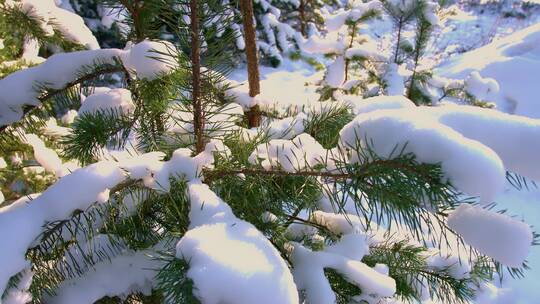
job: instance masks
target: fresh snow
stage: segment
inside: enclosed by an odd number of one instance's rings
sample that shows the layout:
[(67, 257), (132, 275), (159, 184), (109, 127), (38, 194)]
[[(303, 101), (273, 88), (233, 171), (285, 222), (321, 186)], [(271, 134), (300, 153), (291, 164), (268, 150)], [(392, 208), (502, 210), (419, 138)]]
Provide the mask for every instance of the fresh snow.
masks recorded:
[[(113, 162), (100, 162), (77, 170), (70, 174), (63, 177), (40, 195), (24, 197), (6, 207), (0, 209), (0, 241), (3, 249), (0, 253), (0, 291), (3, 292), (10, 277), (28, 266), (28, 262), (25, 258), (25, 252), (40, 233), (44, 224), (52, 221), (66, 219), (74, 211), (78, 209), (84, 210), (104, 195), (108, 196), (108, 190), (125, 179), (124, 174)], [(15, 235), (13, 231), (19, 231)]]
[(530, 226), (520, 221), (513, 219), (507, 215), (495, 213), (478, 207), (462, 204), (449, 216), (448, 221), (449, 227), (461, 235), (467, 243), (471, 245), (482, 253), (492, 257), (506, 266), (515, 267), (520, 267), (528, 256), (533, 236)]
[(268, 171), (274, 167), (279, 167), (288, 172), (302, 171), (303, 169), (310, 168), (319, 163), (323, 163), (327, 152), (313, 137), (306, 133), (303, 133), (291, 140), (283, 139), (275, 139), (271, 140), (267, 143), (260, 144), (253, 153), (249, 156), (249, 162), (253, 164), (259, 164)]
[(89, 270), (84, 276), (62, 282), (58, 288), (55, 296), (49, 296), (45, 299), (46, 303), (57, 304), (69, 304), (74, 303), (87, 304), (91, 304), (106, 296), (113, 297), (119, 296), (122, 297), (136, 292), (140, 292), (147, 295), (151, 294), (152, 288), (155, 287), (155, 276), (158, 268), (162, 267), (162, 262), (151, 256), (152, 251), (143, 251), (139, 252), (131, 252), (120, 255), (113, 258), (109, 261), (98, 263), (94, 268)]
[(88, 49), (99, 49), (100, 47), (96, 39), (90, 30), (85, 24), (83, 18), (76, 14), (56, 6), (55, 0), (41, 0), (37, 1), (29, 0), (23, 0), (19, 1), (7, 0), (6, 5), (17, 7), (20, 7), (22, 12), (38, 20), (43, 31), (48, 35), (52, 36), (55, 29), (59, 30), (62, 34), (68, 40), (84, 46)]
[(39, 98), (42, 92), (36, 89), (36, 86), (45, 86), (49, 89), (57, 90), (63, 88), (71, 82), (76, 79), (81, 69), (97, 63), (106, 63), (113, 64), (115, 58), (121, 58), (126, 69), (133, 72), (139, 77), (145, 79), (152, 79), (170, 71), (176, 66), (176, 58), (170, 56), (177, 50), (170, 47), (169, 43), (146, 40), (140, 43), (130, 47), (126, 50), (108, 49), (84, 51), (56, 54), (48, 58), (43, 64), (13, 73), (0, 80), (0, 125), (7, 125), (17, 121), (23, 117), (23, 105), (39, 106), (41, 102)]
[[(372, 149), (384, 158), (396, 147), (415, 153), (419, 162), (441, 164), (445, 176), (460, 190), (479, 198), (480, 205), (461, 205), (448, 217), (448, 224), (474, 248), (508, 266), (519, 266), (527, 258), (533, 268), (522, 281), (508, 279), (482, 284), (476, 303), (529, 303), (540, 296), (536, 287), (540, 259), (537, 248), (531, 247), (532, 233), (528, 224), (540, 222), (538, 215), (539, 190), (519, 192), (510, 189), (504, 178), (507, 170), (540, 181), (539, 145), (532, 139), (540, 137), (540, 106), (536, 100), (540, 93), (534, 81), (540, 79), (540, 23), (444, 62), (435, 70), (434, 87), (463, 84), (466, 91), (478, 99), (495, 103), (496, 110), (434, 102), (435, 107), (418, 107), (402, 95), (405, 89), (403, 81), (410, 75), (405, 66), (388, 65), (384, 76), (387, 96), (367, 97), (333, 94), (337, 104), (349, 105), (357, 117), (340, 132), (340, 150), (374, 143)], [(312, 251), (297, 243), (289, 243), (289, 257), (293, 265), (292, 273), (275, 248), (253, 225), (237, 218), (229, 206), (198, 179), (203, 168), (212, 168), (215, 152), (226, 158), (230, 151), (220, 141), (212, 140), (202, 153), (192, 157), (189, 149), (177, 149), (166, 162), (161, 151), (131, 157), (124, 151), (107, 151), (103, 157), (113, 159), (78, 169), (76, 164), (63, 164), (58, 155), (34, 134), (26, 134), (26, 143), (32, 147), (35, 159), (40, 165), (25, 169), (53, 172), (60, 179), (43, 193), (23, 198), (0, 211), (0, 274), (0, 291), (4, 291), (9, 276), (23, 270), (23, 280), (7, 291), (3, 303), (25, 303), (31, 299), (27, 290), (32, 278), (24, 254), (46, 222), (67, 218), (73, 211), (108, 200), (110, 189), (128, 178), (141, 181), (147, 187), (166, 192), (170, 187), (170, 178), (181, 177), (189, 180), (188, 191), (191, 200), (190, 229), (177, 244), (176, 255), (190, 263), (188, 275), (196, 284), (195, 294), (205, 303), (299, 303), (297, 288), (303, 291), (310, 303), (331, 303), (336, 299), (324, 274), (325, 267), (336, 270), (367, 293), (355, 299), (374, 303), (395, 293), (395, 281), (388, 276), (388, 266), (379, 264), (371, 268), (359, 261), (369, 252), (369, 246), (382, 240), (378, 226), (366, 231), (366, 224), (349, 200), (342, 209), (350, 215), (339, 214), (323, 194), (319, 211), (302, 210), (297, 217), (311, 220), (342, 236), (338, 241), (320, 251)], [(279, 21), (280, 11), (265, 0), (258, 0), (266, 13), (261, 22), (270, 44), (260, 43), (261, 51), (281, 58), (283, 64), (277, 69), (262, 67), (262, 95), (249, 97), (244, 71), (232, 75), (233, 88), (226, 93), (237, 98), (235, 107), (216, 116), (215, 122), (237, 115), (255, 105), (284, 114), (291, 109), (319, 109), (317, 88), (321, 80), (332, 88), (350, 89), (355, 80), (345, 81), (345, 61), (356, 56), (385, 61), (389, 57), (367, 36), (378, 37), (375, 32), (387, 30), (388, 23), (373, 31), (360, 28), (368, 41), (348, 48), (343, 33), (345, 21), (358, 19), (366, 10), (379, 7), (378, 1), (352, 3), (351, 9), (330, 12), (323, 7), (327, 31), (302, 38), (287, 24)], [(111, 63), (117, 56), (134, 78), (151, 80), (177, 67), (175, 47), (167, 42), (146, 40), (122, 49), (97, 50), (54, 55), (39, 66), (18, 72), (0, 80), (0, 126), (20, 120), (24, 105), (40, 106), (37, 84), (58, 90), (72, 81), (82, 67), (100, 61)], [(100, 263), (83, 277), (62, 283), (58, 297), (47, 298), (47, 303), (91, 303), (104, 296), (124, 295), (137, 291), (148, 293), (153, 286), (157, 263), (146, 256), (147, 252), (126, 252), (109, 263)], [(256, 147), (250, 157), (251, 164), (260, 163), (265, 170), (277, 166), (289, 172), (300, 171), (317, 164), (333, 150), (325, 150), (310, 135), (303, 133), (308, 111), (280, 119), (265, 119), (263, 127), (249, 130), (238, 128), (248, 139), (264, 130), (272, 140)], [(80, 17), (70, 12), (70, 5), (59, 1), (23, 1), (23, 7), (28, 13), (41, 15), (43, 29), (50, 32), (52, 18), (63, 18), (57, 27), (68, 39), (94, 49), (100, 48)], [(128, 113), (135, 109), (129, 91), (122, 89), (98, 90), (84, 99), (79, 112), (69, 111), (60, 120), (69, 125), (80, 114), (112, 109)], [(472, 265), (445, 249), (429, 248), (427, 262), (432, 269), (447, 269), (450, 275), (458, 279), (469, 276)], [(441, 21), (434, 13), (436, 3), (428, 1), (423, 13), (430, 23), (451, 25), (436, 29), (444, 46), (453, 29), (478, 18), (459, 10), (457, 15)], [(277, 47), (285, 53), (295, 48), (295, 42), (305, 57), (333, 53), (335, 58), (327, 61), (327, 74), (313, 72), (302, 63), (282, 59)], [(309, 238), (322, 241), (315, 228), (293, 223), (289, 228), (294, 239)], [(54, 119), (46, 123), (45, 134), (53, 138), (65, 136), (71, 129), (58, 126)], [(23, 58), (40, 63), (36, 41), (27, 40), (24, 45)], [(500, 214), (483, 205), (496, 201), (517, 217)], [(168, 129), (178, 134), (186, 134), (192, 127), (188, 123)], [(101, 17), (109, 27), (116, 20), (102, 7)], [(136, 208), (137, 200), (131, 197), (123, 201), (130, 213)], [(266, 222), (277, 221), (276, 215), (266, 212), (261, 215)], [(190, 116), (174, 110), (171, 114), (190, 120)], [(425, 301), (430, 293), (418, 283)], [(0, 157), (0, 171), (8, 164)], [(240, 34), (236, 47), (244, 48)], [(81, 193), (79, 184), (89, 185)], [(450, 45), (443, 53), (448, 54), (454, 46)], [(287, 1), (297, 8), (299, 1)], [(20, 163), (16, 156), (9, 164)], [(349, 162), (359, 161), (351, 154)], [(395, 1), (405, 6), (409, 1)], [(240, 26), (232, 29), (241, 34)]]
[(466, 137), (480, 142), (495, 151), (503, 162), (506, 169), (512, 172), (518, 173), (533, 180), (540, 180), (540, 165), (538, 161), (538, 149), (540, 149), (540, 141), (534, 139), (540, 137), (540, 121), (536, 119), (515, 115), (511, 115), (494, 110), (470, 106), (458, 106), (449, 104), (444, 106), (428, 108), (423, 108), (431, 116), (436, 117), (439, 122), (452, 128)]
[[(501, 160), (494, 151), (478, 142), (467, 138), (454, 130), (439, 123), (415, 109), (406, 108), (394, 110), (381, 110), (358, 115), (355, 119), (343, 128), (340, 133), (341, 145), (347, 148), (371, 148), (379, 156), (385, 158), (396, 157), (396, 152), (403, 149), (403, 153), (414, 153), (418, 162), (425, 163), (440, 164), (447, 177), (457, 188), (470, 195), (479, 196), (482, 202), (490, 203), (503, 188), (505, 177), (505, 171)], [(359, 161), (353, 158), (352, 162)]]
[(129, 70), (135, 72), (137, 76), (142, 79), (153, 79), (161, 75), (167, 73), (178, 66), (177, 58), (177, 52), (176, 47), (169, 42), (163, 41), (155, 41), (145, 40), (132, 46), (128, 45), (127, 47), (127, 51), (123, 53), (122, 59), (125, 67)]
[(299, 303), (298, 293), (291, 272), (274, 246), (251, 224), (235, 217), (230, 207), (224, 202), (204, 184), (196, 180), (188, 183), (188, 191), (191, 203), (190, 218), (191, 222), (190, 229), (176, 245), (176, 256), (188, 262), (190, 266), (187, 274), (194, 282), (194, 292), (202, 303), (208, 304), (231, 303), (246, 304), (255, 303), (275, 303), (292, 304)]
[(39, 106), (40, 102), (39, 97), (42, 93), (35, 87), (46, 84), (47, 88), (54, 89), (61, 89), (73, 80), (77, 78), (78, 72), (85, 66), (89, 66), (97, 62), (108, 63), (113, 63), (113, 58), (120, 55), (123, 51), (114, 49), (103, 49), (105, 50), (85, 51), (56, 54), (50, 57), (43, 63), (37, 66), (15, 72), (0, 80), (0, 125), (6, 125), (17, 121), (22, 118), (24, 105)]
[[(540, 22), (506, 37), (502, 38), (482, 47), (451, 58), (437, 69), (436, 73), (446, 77), (462, 79), (469, 77), (469, 83), (474, 81), (473, 95), (481, 97), (490, 97), (486, 94), (500, 91), (499, 96), (494, 100), (498, 108), (504, 112), (536, 118), (540, 118), (540, 105), (537, 97), (540, 93), (540, 88), (537, 84), (540, 74)], [(486, 83), (488, 90), (478, 86), (478, 76), (493, 79)]]
[(85, 98), (78, 112), (78, 116), (85, 114), (93, 114), (99, 112), (106, 112), (111, 110), (115, 110), (121, 113), (126, 114), (131, 112), (136, 108), (132, 100), (131, 93), (128, 89), (119, 88), (121, 89), (112, 89), (105, 92), (100, 92), (92, 94)]

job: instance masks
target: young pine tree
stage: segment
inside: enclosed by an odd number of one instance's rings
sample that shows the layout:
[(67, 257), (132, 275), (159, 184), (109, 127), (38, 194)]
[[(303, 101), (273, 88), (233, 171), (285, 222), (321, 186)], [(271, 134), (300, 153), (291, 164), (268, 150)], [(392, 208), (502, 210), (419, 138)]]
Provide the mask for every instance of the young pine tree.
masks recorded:
[[(262, 117), (258, 127), (249, 118), (253, 110), (233, 97), (226, 77), (236, 59), (230, 46), (238, 41), (238, 32), (226, 30), (239, 21), (230, 13), (235, 4), (214, 0), (179, 0), (109, 1), (105, 3), (126, 12), (127, 48), (65, 52), (45, 58), (43, 63), (10, 74), (0, 80), (1, 176), (5, 201), (0, 211), (0, 291), (3, 303), (390, 303), (438, 300), (444, 303), (467, 303), (508, 269), (512, 275), (522, 276), (528, 249), (536, 238), (527, 224), (487, 209), (507, 174), (502, 164), (504, 144), (490, 137), (477, 138), (443, 119), (452, 115), (485, 129), (493, 127), (481, 122), (486, 109), (450, 108), (445, 111), (416, 107), (409, 99), (394, 97), (366, 100), (354, 107), (340, 102), (324, 102), (316, 109), (304, 109), (284, 118)], [(342, 89), (342, 83), (350, 81), (347, 67), (366, 64), (366, 55), (355, 47), (357, 24), (377, 15), (369, 8), (347, 21), (349, 50), (335, 55), (347, 73), (325, 80)], [(61, 8), (27, 1), (6, 3), (1, 14), (22, 13), (42, 31), (50, 24), (39, 18)], [(249, 73), (258, 69), (253, 29), (243, 28)], [(510, 119), (516, 132), (528, 130), (530, 123), (492, 111), (494, 124), (501, 130)], [(516, 165), (507, 169), (531, 178), (528, 168)], [(156, 40), (164, 26), (172, 35), (170, 41)], [(64, 36), (83, 41), (65, 28)], [(514, 162), (534, 162), (522, 156)], [(244, 17), (244, 26), (250, 23), (249, 12)], [(13, 39), (27, 36), (4, 33)], [(30, 15), (23, 5), (34, 5)], [(374, 108), (395, 109), (370, 113)], [(243, 13), (251, 3), (242, 1)], [(253, 76), (249, 85), (259, 85)], [(429, 152), (424, 147), (442, 147)], [(478, 230), (469, 228), (479, 222)], [(501, 232), (493, 239), (493, 230)], [(31, 173), (36, 182), (29, 183)]]

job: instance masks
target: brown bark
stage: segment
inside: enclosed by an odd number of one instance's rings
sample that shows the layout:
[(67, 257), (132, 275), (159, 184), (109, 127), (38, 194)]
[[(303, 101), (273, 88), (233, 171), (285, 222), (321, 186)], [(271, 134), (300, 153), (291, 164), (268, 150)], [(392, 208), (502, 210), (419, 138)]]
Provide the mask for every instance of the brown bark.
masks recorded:
[(304, 37), (306, 35), (305, 30), (305, 1), (307, 0), (300, 0), (299, 11), (300, 23), (300, 27), (301, 33)]
[(144, 3), (141, 4), (141, 1), (136, 1), (135, 3), (131, 4), (126, 0), (120, 0), (120, 2), (126, 9), (130, 14), (133, 20), (133, 24), (134, 28), (136, 42), (140, 42), (144, 40), (145, 39), (142, 21), (140, 19), (140, 12), (144, 7)]
[(247, 112), (248, 124), (250, 128), (256, 127), (260, 126), (262, 118), (262, 113), (261, 113), (259, 105), (254, 105), (256, 106), (251, 107), (249, 111)]
[[(244, 30), (245, 50), (247, 60), (248, 70), (249, 96), (254, 97), (260, 94), (260, 84), (259, 82), (260, 78), (259, 74), (257, 52), (255, 28), (253, 22), (254, 17), (252, 0), (240, 0), (240, 6), (242, 13)], [(249, 127), (256, 127), (260, 126), (261, 120), (260, 108), (257, 106), (252, 107), (247, 114), (248, 118)]]
[(191, 52), (192, 70), (192, 97), (194, 121), (195, 150), (198, 154), (204, 150), (204, 140), (203, 136), (204, 122), (201, 97), (200, 80), (200, 47), (199, 28), (198, 5), (197, 0), (190, 0), (191, 20), (191, 36), (192, 48)]

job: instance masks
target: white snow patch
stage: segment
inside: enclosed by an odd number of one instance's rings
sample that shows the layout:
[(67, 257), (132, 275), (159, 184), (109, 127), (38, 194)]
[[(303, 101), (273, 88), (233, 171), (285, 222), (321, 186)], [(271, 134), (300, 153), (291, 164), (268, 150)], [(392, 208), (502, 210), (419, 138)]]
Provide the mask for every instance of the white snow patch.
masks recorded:
[[(470, 195), (479, 196), (482, 202), (492, 202), (496, 195), (503, 190), (505, 179), (505, 171), (501, 160), (494, 151), (478, 142), (467, 138), (450, 128), (441, 124), (418, 110), (405, 108), (394, 110), (382, 110), (361, 114), (343, 128), (340, 133), (342, 147), (355, 149), (359, 147), (364, 149), (370, 147), (379, 157), (386, 158), (393, 157), (392, 153), (404, 147), (404, 153), (413, 153), (418, 161), (422, 163), (440, 163), (443, 170), (453, 185), (462, 191)], [(357, 161), (354, 152), (352, 162)]]
[(448, 218), (448, 223), (449, 227), (461, 235), (466, 242), (478, 250), (482, 253), (492, 257), (504, 265), (512, 267), (520, 267), (528, 255), (532, 243), (533, 235), (530, 227), (526, 224), (503, 214), (499, 214), (479, 207), (475, 207), (467, 204), (461, 204)]
[(236, 303), (240, 304), (263, 303), (279, 303), (290, 304), (299, 303), (298, 294), (290, 271), (278, 252), (266, 238), (252, 225), (235, 217), (229, 206), (210, 190), (208, 186), (197, 181), (188, 183), (188, 188), (191, 204), (190, 218), (191, 222), (190, 229), (178, 243), (176, 247), (176, 256), (189, 262), (190, 266), (187, 274), (194, 282), (195, 287), (194, 292), (202, 303)]
[(113, 89), (106, 92), (100, 92), (89, 95), (84, 101), (78, 111), (78, 116), (86, 114), (94, 114), (100, 112), (100, 111), (115, 110), (119, 111), (120, 113), (127, 114), (133, 112), (135, 106), (132, 100), (131, 93), (128, 89), (119, 88), (117, 89)]

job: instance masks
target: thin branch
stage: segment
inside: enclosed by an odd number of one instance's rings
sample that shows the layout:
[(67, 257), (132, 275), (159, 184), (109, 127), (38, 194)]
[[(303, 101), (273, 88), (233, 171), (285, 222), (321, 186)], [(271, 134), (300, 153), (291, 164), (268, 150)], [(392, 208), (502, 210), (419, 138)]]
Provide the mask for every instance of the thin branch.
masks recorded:
[(398, 26), (397, 40), (395, 52), (394, 59), (394, 63), (398, 63), (398, 59), (399, 51), (401, 40), (401, 35), (403, 24), (403, 18), (404, 17), (400, 16)]
[(192, 70), (192, 99), (193, 105), (194, 127), (195, 142), (196, 146), (195, 148), (197, 154), (204, 150), (204, 141), (203, 137), (204, 121), (202, 107), (200, 81), (200, 48), (199, 27), (198, 4), (197, 0), (190, 0), (191, 20), (191, 30), (192, 48), (191, 52)]
[[(356, 35), (357, 29), (357, 22), (355, 22), (351, 30), (350, 40), (348, 48), (352, 48)], [(346, 58), (345, 61), (345, 78), (344, 82), (347, 82), (348, 80), (348, 75), (349, 67), (351, 59)]]
[(205, 182), (210, 182), (215, 179), (239, 174), (251, 175), (274, 176), (289, 176), (296, 177), (300, 176), (307, 177), (324, 177), (336, 179), (347, 179), (359, 176), (357, 174), (356, 176), (346, 173), (332, 173), (328, 172), (308, 171), (290, 172), (278, 170), (251, 169), (218, 169), (216, 170), (204, 170), (203, 174), (205, 178)]
[(241, 174), (249, 175), (276, 176), (290, 176), (295, 177), (299, 176), (306, 177), (323, 177), (337, 180), (344, 179), (355, 179), (368, 177), (373, 174), (368, 170), (374, 166), (384, 166), (388, 168), (407, 170), (416, 174), (424, 175), (425, 178), (432, 179), (428, 176), (426, 176), (419, 171), (415, 167), (406, 165), (397, 161), (389, 160), (376, 160), (361, 166), (357, 171), (363, 173), (339, 173), (320, 171), (306, 171), (290, 172), (279, 170), (270, 170), (246, 168), (242, 169), (225, 169), (203, 170), (203, 174), (206, 182), (211, 182), (217, 178)]

